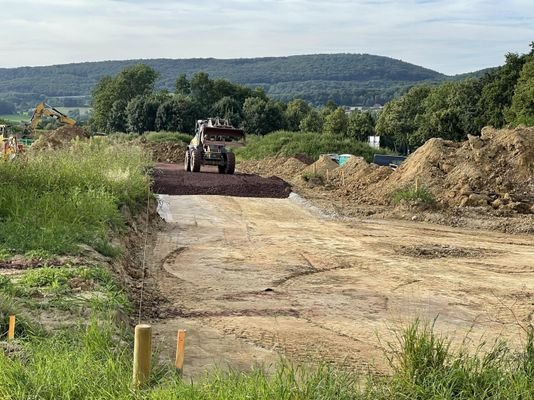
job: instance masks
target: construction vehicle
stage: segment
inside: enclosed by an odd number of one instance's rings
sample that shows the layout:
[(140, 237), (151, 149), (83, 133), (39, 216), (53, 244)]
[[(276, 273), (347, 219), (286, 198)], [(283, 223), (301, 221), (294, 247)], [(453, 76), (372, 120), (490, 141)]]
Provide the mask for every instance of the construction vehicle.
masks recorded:
[(47, 116), (55, 118), (59, 123), (72, 126), (76, 124), (76, 120), (72, 119), (55, 108), (49, 105), (44, 102), (40, 102), (36, 107), (32, 116), (29, 127), (32, 131), (35, 130), (38, 124), (43, 116)]
[(8, 125), (0, 125), (0, 136), (2, 141), (1, 154), (4, 160), (12, 160), (20, 153), (24, 153), (24, 148), (23, 144), (19, 143), (17, 136), (10, 133)]
[(196, 124), (195, 135), (187, 147), (185, 155), (184, 167), (185, 171), (192, 172), (199, 172), (202, 165), (210, 165), (218, 167), (218, 172), (222, 174), (234, 174), (235, 168), (235, 154), (228, 148), (237, 145), (242, 145), (245, 137), (243, 130), (233, 127), (227, 119), (210, 118), (206, 120), (198, 120)]

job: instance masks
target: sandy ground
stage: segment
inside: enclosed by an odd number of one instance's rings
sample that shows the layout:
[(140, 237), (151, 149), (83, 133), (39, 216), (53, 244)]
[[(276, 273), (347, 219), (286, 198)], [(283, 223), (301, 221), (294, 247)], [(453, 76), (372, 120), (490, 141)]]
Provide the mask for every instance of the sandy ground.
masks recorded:
[(437, 317), (436, 329), (452, 338), (455, 346), (463, 341), (474, 346), (482, 338), (492, 341), (500, 336), (518, 345), (523, 333), (521, 327), (533, 322), (534, 304), (534, 242), (531, 237), (392, 220), (337, 219), (323, 215), (293, 195), (288, 199), (267, 199), (212, 196), (160, 196), (161, 213), (168, 223), (158, 237), (150, 272), (167, 304), (161, 304), (160, 319), (153, 322), (162, 358), (173, 360), (177, 328), (187, 328), (185, 377), (197, 377), (213, 365), (231, 366), (245, 371), (257, 363), (272, 365), (281, 354), (295, 361), (322, 360), (355, 369), (388, 372), (382, 351), (384, 342), (394, 339), (394, 332), (417, 317), (431, 321)]

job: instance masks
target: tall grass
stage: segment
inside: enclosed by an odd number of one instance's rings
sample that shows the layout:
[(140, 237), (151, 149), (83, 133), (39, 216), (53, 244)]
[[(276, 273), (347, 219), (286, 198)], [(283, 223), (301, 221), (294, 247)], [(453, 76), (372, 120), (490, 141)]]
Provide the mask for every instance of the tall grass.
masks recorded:
[(534, 398), (534, 338), (530, 333), (522, 350), (514, 352), (503, 343), (498, 343), (488, 352), (469, 353), (461, 351), (456, 353), (451, 351), (447, 339), (435, 334), (431, 327), (416, 322), (400, 334), (398, 342), (389, 351), (393, 374), (385, 377), (364, 376), (347, 370), (341, 371), (325, 365), (313, 366), (294, 366), (282, 361), (271, 375), (258, 368), (246, 373), (234, 371), (213, 371), (194, 383), (185, 382), (178, 378), (171, 365), (158, 365), (155, 358), (150, 386), (141, 391), (131, 387), (132, 366), (132, 338), (109, 323), (94, 321), (87, 326), (60, 332), (52, 336), (24, 342), (25, 357), (11, 359), (0, 352), (0, 398), (5, 399), (180, 399), (288, 399), (359, 399), (372, 400), (415, 399), (496, 399), (525, 400)]
[(19, 252), (31, 250), (44, 250), (57, 253), (75, 252), (78, 244), (84, 243), (99, 249), (108, 250), (107, 242), (109, 230), (120, 228), (123, 222), (118, 208), (125, 205), (136, 210), (146, 199), (150, 183), (144, 171), (151, 161), (139, 147), (108, 143), (99, 139), (89, 142), (78, 142), (68, 149), (53, 151), (36, 152), (11, 162), (0, 162), (0, 246)]
[(351, 139), (338, 136), (319, 133), (289, 132), (285, 131), (279, 131), (262, 136), (251, 135), (247, 136), (247, 146), (235, 150), (237, 157), (243, 160), (254, 159), (260, 159), (271, 156), (285, 156), (289, 157), (299, 155), (305, 155), (317, 159), (322, 154), (330, 153), (351, 154), (364, 157), (368, 162), (372, 161), (374, 154), (386, 154), (390, 152), (384, 149), (376, 149), (363, 142), (359, 142)]

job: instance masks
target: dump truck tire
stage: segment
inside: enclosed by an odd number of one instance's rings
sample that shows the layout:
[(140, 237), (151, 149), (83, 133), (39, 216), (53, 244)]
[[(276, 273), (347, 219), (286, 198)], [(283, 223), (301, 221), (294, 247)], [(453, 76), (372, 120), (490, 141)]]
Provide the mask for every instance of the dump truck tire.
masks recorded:
[(226, 165), (219, 165), (218, 168), (218, 173), (221, 174), (225, 174), (226, 172)]
[(226, 153), (226, 161), (225, 170), (226, 174), (234, 174), (235, 168), (235, 154), (231, 152), (227, 152), (229, 153)]
[(194, 147), (191, 151), (190, 158), (190, 162), (191, 166), (190, 167), (192, 172), (199, 172), (201, 167), (201, 154), (199, 149), (195, 148)]
[(184, 169), (186, 172), (190, 172), (191, 170), (191, 164), (190, 153), (188, 149), (185, 153), (184, 162)]

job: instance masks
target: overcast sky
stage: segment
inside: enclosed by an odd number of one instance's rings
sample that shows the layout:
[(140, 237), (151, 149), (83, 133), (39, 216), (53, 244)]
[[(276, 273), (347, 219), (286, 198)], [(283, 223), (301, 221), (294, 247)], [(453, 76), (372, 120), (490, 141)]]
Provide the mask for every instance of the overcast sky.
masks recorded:
[(529, 43), (534, 40), (534, 0), (352, 0), (225, 0), (219, 1), (197, 0), (0, 0), (0, 66), (45, 65), (89, 61), (142, 58), (180, 58), (203, 57), (229, 58), (321, 53), (365, 53), (389, 56), (450, 74), (466, 72), (502, 64), (506, 52), (527, 52)]

